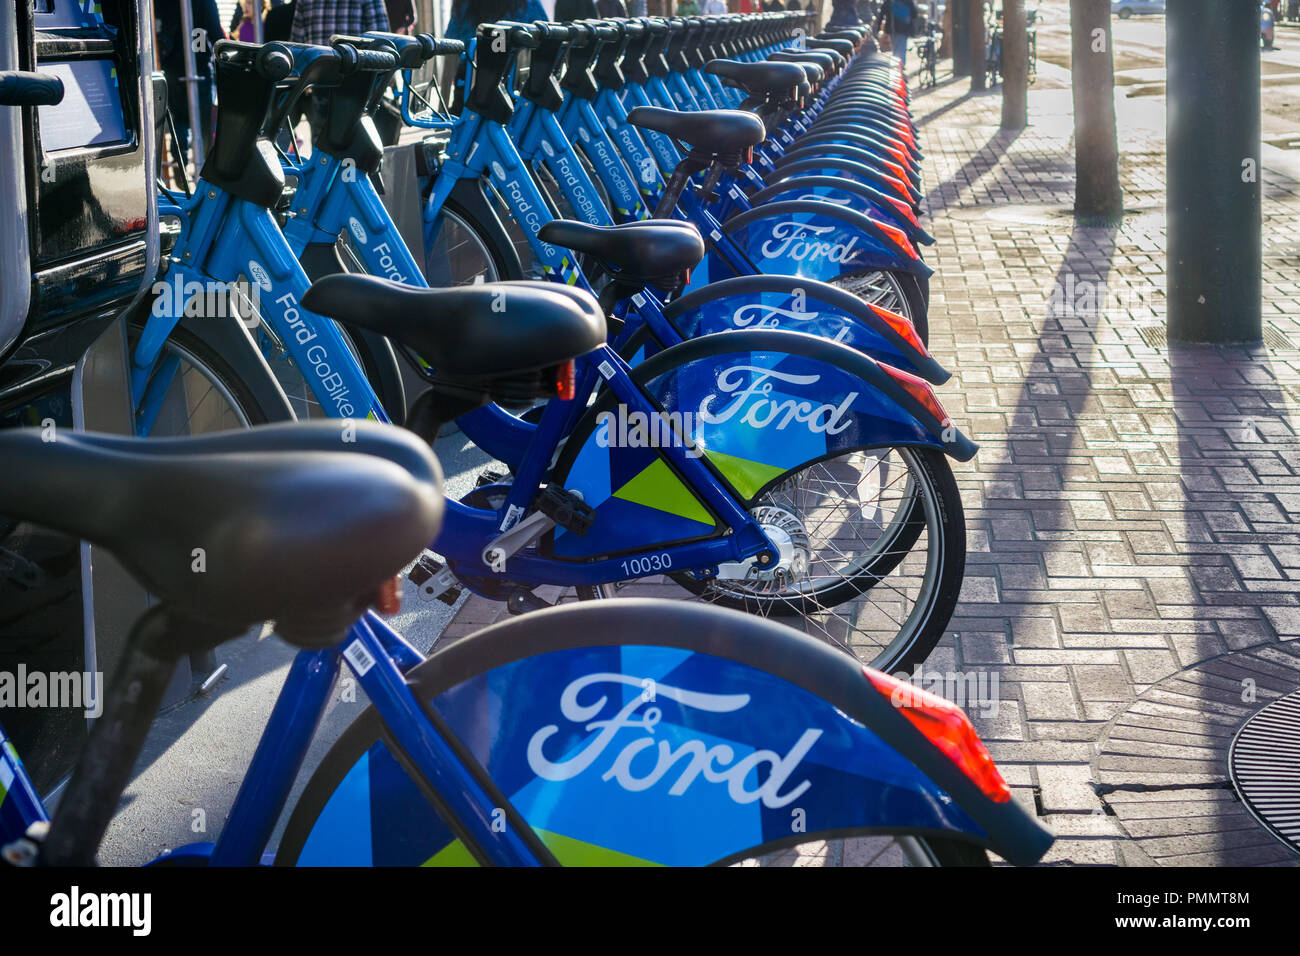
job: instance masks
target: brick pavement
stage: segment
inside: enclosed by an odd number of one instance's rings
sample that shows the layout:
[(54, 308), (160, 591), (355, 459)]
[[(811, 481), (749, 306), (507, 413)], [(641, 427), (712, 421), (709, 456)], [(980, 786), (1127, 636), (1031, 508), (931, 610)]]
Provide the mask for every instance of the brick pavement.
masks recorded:
[[(1116, 225), (1080, 225), (1072, 218), (1073, 162), (1068, 91), (1044, 90), (1031, 95), (1031, 127), (1017, 134), (998, 131), (999, 94), (970, 96), (960, 81), (917, 94), (913, 109), (922, 128), (930, 230), (938, 242), (924, 252), (934, 269), (930, 318), (933, 352), (956, 375), (939, 393), (955, 422), (983, 446), (974, 462), (956, 467), (966, 512), (970, 551), (962, 603), (926, 670), (996, 673), (1001, 697), (996, 714), (971, 716), (1019, 798), (1059, 834), (1046, 863), (1101, 864), (1152, 863), (1113, 806), (1124, 798), (1099, 796), (1094, 765), (1112, 722), (1157, 683), (1213, 658), (1231, 669), (1232, 655), (1300, 637), (1300, 452), (1294, 423), (1300, 407), (1300, 284), (1295, 255), (1300, 227), (1300, 183), (1265, 173), (1265, 313), (1275, 349), (1164, 348), (1163, 122), (1157, 101), (1121, 115), (1122, 171), (1128, 214)], [(1225, 810), (1222, 835), (1167, 835), (1160, 844), (1159, 863), (1242, 861), (1235, 851), (1259, 835)], [(501, 616), (501, 607), (474, 598), (465, 605), (446, 635), (453, 640)], [(806, 848), (798, 861), (817, 865), (851, 861), (854, 854), (822, 844)], [(1170, 731), (1168, 756), (1178, 762), (1180, 738)]]

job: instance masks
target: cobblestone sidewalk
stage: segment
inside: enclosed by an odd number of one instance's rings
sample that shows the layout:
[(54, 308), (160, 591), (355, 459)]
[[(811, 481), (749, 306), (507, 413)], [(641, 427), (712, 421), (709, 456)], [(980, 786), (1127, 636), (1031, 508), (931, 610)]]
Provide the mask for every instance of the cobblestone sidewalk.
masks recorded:
[[(1300, 274), (1295, 253), (1300, 227), (1300, 183), (1265, 172), (1265, 348), (1168, 350), (1164, 345), (1163, 102), (1153, 97), (1121, 116), (1122, 173), (1128, 213), (1118, 226), (1083, 226), (1073, 220), (1073, 150), (1068, 89), (1033, 92), (1030, 128), (1016, 134), (999, 131), (1000, 94), (969, 95), (962, 80), (918, 93), (912, 107), (922, 130), (930, 230), (938, 242), (924, 252), (932, 267), (931, 350), (956, 376), (938, 391), (953, 420), (983, 447), (973, 463), (957, 466), (970, 542), (966, 584), (948, 636), (927, 664), (926, 672), (981, 672), (998, 677), (997, 713), (971, 717), (1015, 791), (1059, 835), (1046, 863), (1102, 864), (1296, 862), (1296, 858), (1243, 816), (1219, 776), (1182, 777), (1180, 769), (1198, 769), (1197, 730), (1222, 737), (1222, 722), (1185, 704), (1175, 723), (1160, 720), (1162, 698), (1135, 710), (1158, 718), (1144, 721), (1124, 716), (1156, 684), (1217, 657), (1230, 684), (1235, 651), (1262, 655), (1300, 680), (1300, 453), (1295, 423), (1300, 407)], [(500, 617), (501, 606), (472, 598), (446, 633), (453, 640)], [(798, 862), (831, 865), (853, 857), (837, 847), (812, 846)], [(1263, 683), (1239, 702), (1250, 712), (1284, 691)], [(1124, 758), (1128, 738), (1142, 740), (1161, 757)]]

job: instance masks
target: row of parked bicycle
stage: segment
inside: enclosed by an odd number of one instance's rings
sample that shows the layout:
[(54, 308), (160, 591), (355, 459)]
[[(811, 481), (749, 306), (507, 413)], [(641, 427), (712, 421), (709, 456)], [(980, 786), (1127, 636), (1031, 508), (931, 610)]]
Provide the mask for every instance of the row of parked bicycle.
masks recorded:
[[(330, 47), (222, 42), (214, 57), (220, 110), (215, 142), (194, 188), (158, 198), (170, 235), (168, 287), (234, 289), (242, 302), (228, 319), (161, 297), (131, 321), (131, 389), (138, 439), (0, 433), (0, 445), (24, 478), (0, 477), (3, 510), (107, 545), (162, 601), (140, 623), (48, 834), (36, 794), (0, 804), (0, 835), (20, 824), (29, 858), (62, 863), (92, 860), (178, 655), (215, 646), (263, 619), (301, 649), (219, 842), (174, 851), (167, 859), (250, 864), (260, 860), (344, 660), (374, 704), (324, 760), (292, 813), (276, 862), (311, 864), (634, 862), (721, 863), (831, 833), (878, 837), (914, 864), (1037, 860), (1051, 838), (1014, 800), (966, 718), (953, 706), (880, 673), (919, 664), (942, 636), (962, 583), (966, 532), (948, 456), (968, 460), (977, 449), (950, 421), (932, 388), (949, 377), (926, 349), (929, 274), (916, 246), (932, 241), (918, 223), (921, 154), (902, 69), (859, 29), (805, 36), (803, 14), (482, 25), (470, 52), (454, 41), (383, 34), (335, 38)], [(423, 659), (367, 606), (391, 604), (391, 577), (419, 558), (413, 577), (446, 601), (465, 588), (524, 612), (543, 606), (537, 587), (556, 584), (594, 601), (525, 614)], [(381, 197), (375, 112), (391, 108), (430, 135), (422, 152), (424, 263), (416, 260)], [(503, 465), (460, 501), (444, 501), (429, 445), (449, 421)], [(432, 59), (467, 55), (462, 111), (452, 117), (418, 78)], [(319, 119), (308, 156), (280, 131), (311, 91)], [(691, 601), (646, 601), (644, 584), (670, 581)], [(408, 405), (398, 352), (421, 374), (425, 389)], [(250, 429), (297, 416), (343, 420)], [(192, 573), (195, 542), (207, 548), (205, 574)], [(229, 330), (251, 314), (245, 350)]]

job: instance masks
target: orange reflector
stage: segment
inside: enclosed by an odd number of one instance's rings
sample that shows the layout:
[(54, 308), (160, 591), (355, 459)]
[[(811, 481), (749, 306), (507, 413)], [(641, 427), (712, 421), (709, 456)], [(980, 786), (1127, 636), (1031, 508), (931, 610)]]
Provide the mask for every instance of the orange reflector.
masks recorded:
[(572, 359), (557, 367), (555, 380), (556, 396), (563, 400), (572, 400), (576, 394), (576, 379), (575, 364)]
[(903, 231), (890, 223), (885, 222), (873, 219), (873, 223), (889, 236), (894, 242), (900, 246), (914, 259), (919, 258), (914, 246)]
[(913, 224), (919, 226), (919, 223), (910, 205), (900, 200), (893, 197), (886, 196), (886, 199), (909, 221)]
[(387, 615), (397, 614), (401, 608), (401, 576), (397, 575), (381, 584), (374, 603), (375, 608), (381, 613)]
[(893, 367), (881, 362), (878, 366), (899, 384), (931, 414), (936, 418), (942, 428), (949, 428), (952, 422), (939, 402), (933, 389), (928, 382), (912, 374)]
[(998, 804), (1010, 801), (1011, 791), (965, 714), (951, 702), (930, 692), (882, 673), (864, 667), (864, 674), (877, 691), (889, 697), (893, 705), (936, 747), (945, 754), (970, 781), (987, 797)]
[(928, 357), (929, 353), (911, 321), (907, 317), (867, 302), (869, 308), (880, 318), (900, 335), (922, 355)]
[(749, 146), (746, 151), (745, 163), (749, 164), (753, 162), (754, 158), (754, 146)]

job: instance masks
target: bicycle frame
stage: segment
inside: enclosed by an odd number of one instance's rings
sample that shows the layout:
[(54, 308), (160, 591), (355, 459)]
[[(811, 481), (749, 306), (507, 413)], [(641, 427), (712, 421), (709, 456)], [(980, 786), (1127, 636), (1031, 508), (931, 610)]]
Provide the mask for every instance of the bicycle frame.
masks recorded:
[[(365, 417), (388, 421), (359, 364), (345, 346), (335, 324), (302, 308), (299, 303), (310, 282), (269, 210), (230, 196), (200, 180), (195, 196), (184, 206), (172, 206), (167, 212), (194, 224), (178, 241), (176, 257), (204, 264), (206, 274), (228, 282), (240, 274), (251, 275), (276, 307), (266, 316), (273, 334), (313, 373), (307, 382), (331, 417)], [(431, 548), (456, 563), (461, 580), (480, 578), (501, 582), (504, 569), (490, 568), (483, 554), (487, 544), (530, 510), (558, 446), (586, 407), (581, 401), (550, 402), (536, 428), (520, 423), (511, 437), (524, 440), (525, 453), (518, 457), (518, 472), (501, 507), (492, 511), (450, 501), (444, 528)], [(674, 567), (706, 567), (750, 557), (773, 547), (756, 522), (720, 485), (706, 465), (682, 446), (663, 449), (675, 468), (732, 533), (721, 538), (670, 547), (646, 548), (646, 554), (669, 555)], [(132, 357), (132, 389), (142, 434), (147, 434), (174, 368), (153, 370), (166, 340), (179, 318), (175, 315), (153, 313)], [(595, 585), (629, 579), (626, 555), (580, 565), (522, 552), (511, 558), (508, 582), (518, 585)], [(659, 410), (630, 378), (630, 368), (606, 345), (579, 362), (579, 395), (589, 396), (600, 381), (629, 409), (657, 421)], [(355, 211), (380, 217), (382, 206), (374, 196), (366, 209), (366, 189), (330, 190), (330, 196), (357, 204)], [(525, 175), (517, 179), (540, 203), (540, 193)], [(200, 282), (199, 273), (184, 266), (177, 273)], [(573, 265), (574, 282), (582, 277)]]

